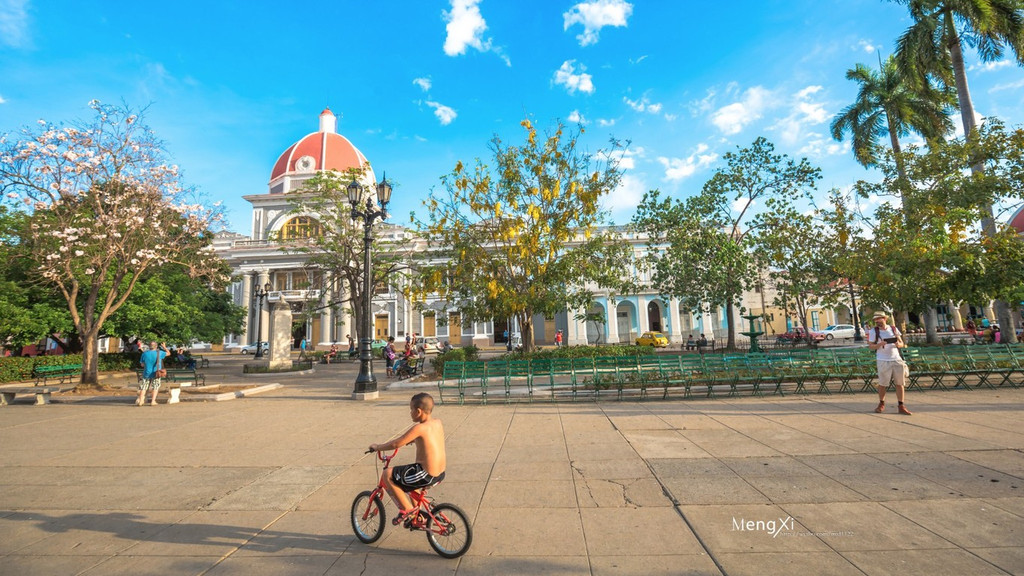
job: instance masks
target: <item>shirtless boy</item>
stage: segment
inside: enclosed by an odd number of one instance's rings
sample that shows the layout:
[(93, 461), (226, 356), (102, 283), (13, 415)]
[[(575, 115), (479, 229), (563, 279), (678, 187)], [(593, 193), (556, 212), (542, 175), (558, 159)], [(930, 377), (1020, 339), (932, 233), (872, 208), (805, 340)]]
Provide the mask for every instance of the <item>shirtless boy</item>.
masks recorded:
[(413, 396), (410, 402), (410, 417), (415, 423), (400, 438), (379, 444), (371, 444), (369, 449), (376, 452), (393, 450), (411, 443), (416, 444), (416, 463), (394, 467), (383, 475), (382, 479), (389, 494), (400, 510), (399, 516), (395, 520), (396, 525), (413, 511), (412, 501), (406, 492), (431, 486), (439, 482), (445, 477), (446, 457), (443, 425), (440, 420), (432, 418), (431, 414), (434, 406), (433, 398), (428, 393), (420, 393)]

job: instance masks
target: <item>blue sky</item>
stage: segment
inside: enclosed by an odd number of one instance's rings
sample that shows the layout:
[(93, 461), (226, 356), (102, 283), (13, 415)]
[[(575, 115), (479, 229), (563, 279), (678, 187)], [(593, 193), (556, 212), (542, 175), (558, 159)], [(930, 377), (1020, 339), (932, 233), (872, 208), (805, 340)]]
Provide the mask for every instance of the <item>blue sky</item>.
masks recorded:
[[(853, 100), (857, 87), (843, 75), (858, 62), (874, 65), (892, 51), (896, 38), (910, 23), (903, 6), (883, 0), (775, 0), (712, 2), (689, 0), (602, 0), (587, 2), (540, 0), (414, 0), (287, 3), (256, 0), (154, 3), (107, 0), (0, 0), (0, 133), (14, 131), (41, 118), (54, 121), (88, 118), (90, 99), (147, 108), (147, 122), (163, 140), (188, 182), (225, 206), (231, 230), (250, 234), (250, 206), (241, 196), (265, 193), (273, 162), (290, 144), (318, 128), (317, 115), (328, 105), (339, 116), (338, 129), (396, 184), (392, 219), (401, 223), (456, 162), (488, 157), (487, 143), (496, 133), (508, 141), (521, 142), (520, 121), (526, 116), (543, 128), (559, 119), (584, 122), (588, 149), (597, 150), (612, 137), (632, 141), (623, 186), (605, 200), (617, 223), (627, 222), (644, 191), (655, 188), (679, 198), (696, 193), (718, 165), (721, 155), (764, 135), (790, 156), (804, 156), (823, 170), (822, 191), (874, 176), (854, 162), (848, 143), (836, 143), (827, 134), (832, 117)], [(1024, 113), (1024, 70), (1008, 62), (982, 63), (969, 51), (969, 80), (978, 113), (1018, 125)]]

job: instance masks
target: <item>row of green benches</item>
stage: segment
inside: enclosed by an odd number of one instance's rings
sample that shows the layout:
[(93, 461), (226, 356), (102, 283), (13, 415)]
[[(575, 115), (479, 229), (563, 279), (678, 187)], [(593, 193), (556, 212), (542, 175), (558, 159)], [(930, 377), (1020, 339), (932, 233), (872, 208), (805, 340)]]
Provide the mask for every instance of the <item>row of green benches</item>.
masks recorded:
[(82, 370), (82, 364), (77, 364), (50, 365), (40, 366), (33, 367), (33, 374), (36, 386), (43, 386), (47, 385), (48, 381), (56, 380), (59, 384), (69, 383), (73, 377), (80, 374)]
[[(458, 362), (446, 362), (438, 388), (441, 403), (455, 396), (460, 404), (470, 395), (486, 403), (489, 395), (500, 394), (507, 401), (519, 398), (531, 400), (542, 397), (550, 399), (587, 397), (595, 399), (613, 394), (618, 399), (628, 396), (644, 398), (657, 391), (663, 399), (677, 392), (683, 399), (692, 398), (695, 389), (708, 397), (716, 397), (720, 392), (732, 396), (747, 390), (753, 395), (796, 393), (850, 393), (875, 389), (877, 376), (874, 352), (862, 347), (783, 351), (757, 354), (668, 355)], [(997, 345), (982, 347), (963, 346), (910, 348), (902, 350), (911, 370), (908, 389), (913, 390), (1010, 386), (1024, 386), (1024, 347)]]

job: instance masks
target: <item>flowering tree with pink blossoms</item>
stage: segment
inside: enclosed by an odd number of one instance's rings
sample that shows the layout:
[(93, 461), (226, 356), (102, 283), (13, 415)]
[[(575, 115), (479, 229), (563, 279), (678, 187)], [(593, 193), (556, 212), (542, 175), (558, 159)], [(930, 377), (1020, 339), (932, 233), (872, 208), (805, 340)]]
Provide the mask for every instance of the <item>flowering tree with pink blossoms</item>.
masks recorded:
[(217, 212), (194, 201), (193, 191), (182, 186), (177, 167), (168, 164), (161, 144), (128, 106), (114, 107), (94, 101), (89, 104), (96, 116), (91, 122), (66, 126), (40, 121), (36, 127), (24, 129), (17, 137), (0, 137), (0, 189), (8, 201), (23, 202), (32, 213), (28, 232), (23, 238), (30, 258), (36, 263), (35, 281), (62, 294), (82, 344), (83, 365), (81, 385), (97, 384), (98, 339), (104, 323), (126, 302), (143, 273), (170, 264), (179, 264), (193, 277), (209, 277), (222, 271), (212, 250), (210, 227), (220, 220)]

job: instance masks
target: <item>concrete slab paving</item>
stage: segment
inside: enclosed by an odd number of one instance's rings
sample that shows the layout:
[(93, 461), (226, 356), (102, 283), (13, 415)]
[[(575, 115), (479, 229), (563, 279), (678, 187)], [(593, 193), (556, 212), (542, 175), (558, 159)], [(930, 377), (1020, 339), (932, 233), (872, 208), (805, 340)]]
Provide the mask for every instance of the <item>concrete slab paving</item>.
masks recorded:
[[(308, 575), (391, 574), (709, 574), (1024, 574), (1024, 417), (1024, 390), (1001, 389), (908, 394), (914, 417), (875, 413), (872, 394), (821, 396), (601, 402), (439, 405), (436, 414), (445, 422), (449, 460), (446, 480), (430, 492), (435, 499), (457, 503), (471, 517), (475, 542), (465, 557), (447, 561), (434, 554), (422, 533), (388, 527), (382, 540), (365, 546), (353, 536), (347, 515), (354, 495), (373, 486), (381, 472), (365, 446), (394, 436), (408, 426), (408, 397), (420, 388), (385, 389), (376, 403), (350, 400), (357, 365), (347, 364), (281, 379), (284, 388), (242, 400), (136, 408), (128, 401), (61, 400), (44, 408), (15, 404), (0, 411), (0, 574), (36, 575), (179, 574)], [(212, 354), (208, 382), (243, 383), (240, 357)], [(412, 461), (412, 449), (404, 449), (396, 462)]]

